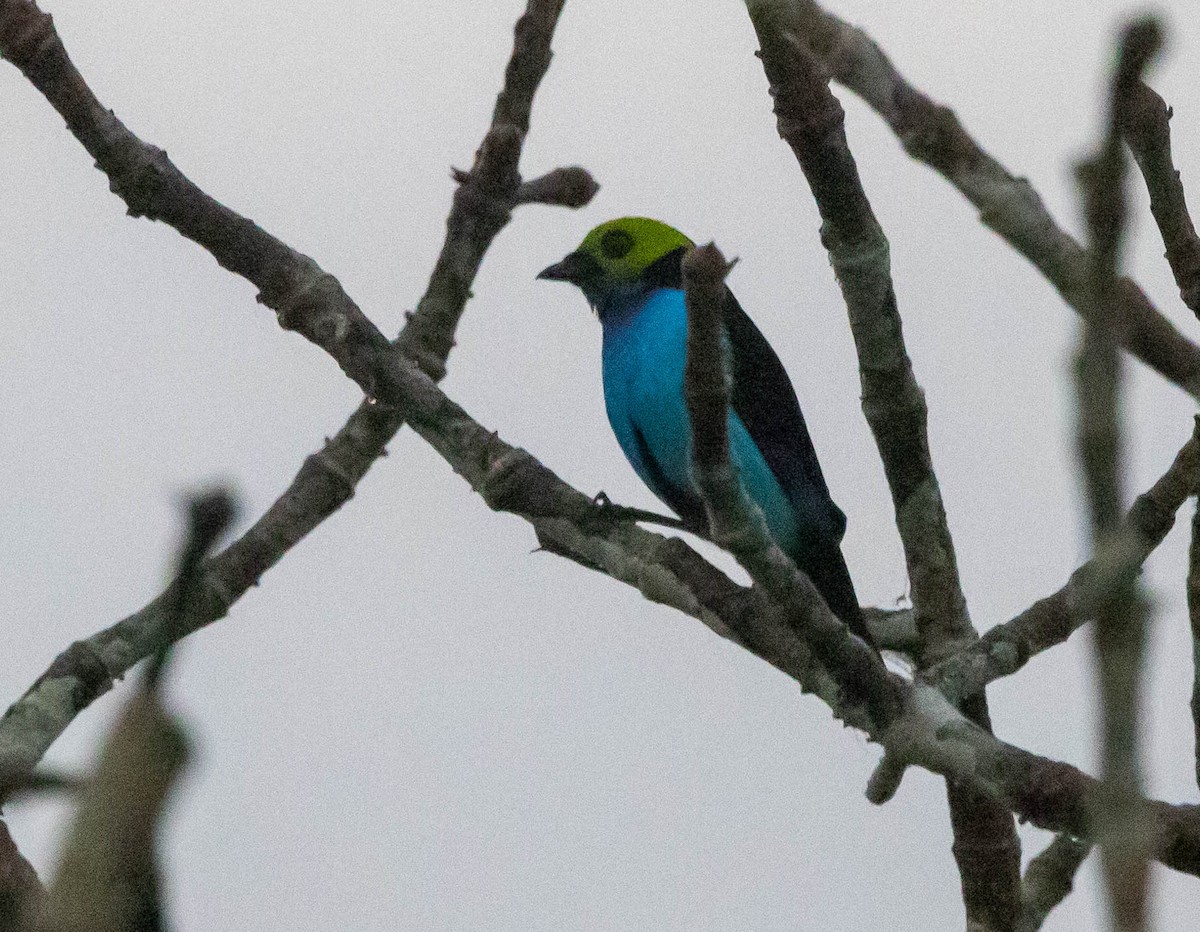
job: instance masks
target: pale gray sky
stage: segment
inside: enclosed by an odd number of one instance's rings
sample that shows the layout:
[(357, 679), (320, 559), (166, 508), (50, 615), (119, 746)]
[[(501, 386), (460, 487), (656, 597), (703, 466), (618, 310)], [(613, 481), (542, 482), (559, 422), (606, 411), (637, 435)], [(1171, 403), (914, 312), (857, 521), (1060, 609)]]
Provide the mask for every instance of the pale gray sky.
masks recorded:
[[(764, 663), (614, 582), (533, 550), (527, 526), (489, 511), (427, 447), (406, 431), (346, 508), (303, 543), (221, 622), (186, 642), (171, 673), (173, 702), (192, 725), (199, 753), (166, 830), (170, 906), (184, 932), (214, 929), (953, 929), (961, 913), (941, 781), (915, 772), (886, 808), (869, 806), (862, 789), (880, 753)], [(5, 454), (0, 457), (0, 595), (11, 629), (0, 662), (1, 702), (15, 699), (63, 647), (138, 608), (161, 589), (177, 536), (180, 493), (205, 479), (233, 479), (256, 518), (361, 398), (333, 364), (253, 302), (253, 290), (165, 226), (130, 219), (59, 117), (11, 66), (0, 68), (0, 192), (6, 332), (0, 359)], [(863, 601), (889, 605), (904, 593), (903, 565), (879, 462), (860, 412), (853, 349), (802, 176), (776, 132), (750, 26), (740, 3), (568, 0), (526, 148), (525, 172), (584, 163), (604, 187), (584, 212), (524, 207), (494, 246), (479, 277), (445, 387), (479, 420), (532, 451), (579, 488), (654, 507), (607, 430), (599, 383), (599, 330), (578, 293), (533, 279), (598, 221), (627, 213), (655, 215), (742, 258), (730, 283), (791, 370), (834, 495), (851, 520), (844, 550)], [(102, 100), (210, 193), (321, 262), (385, 331), (395, 332), (421, 292), (443, 232), (452, 164), (467, 166), (488, 120), (521, 3), (195, 4), (46, 0), (71, 54)], [(850, 140), (891, 247), (910, 350), (930, 404), (932, 444), (974, 620), (985, 629), (1058, 587), (1086, 552), (1072, 451), (1069, 364), (1077, 318), (1030, 267), (978, 223), (958, 193), (905, 155), (879, 120), (845, 92)], [(914, 83), (955, 108), (973, 134), (1014, 172), (1029, 176), (1067, 228), (1080, 228), (1071, 164), (1098, 136), (1100, 95), (1123, 4), (1028, 0), (1000, 5), (847, 0), (830, 8), (867, 27)], [(1148, 568), (1156, 617), (1147, 698), (1148, 788), (1169, 800), (1195, 800), (1183, 583), (1189, 507)], [(991, 690), (996, 731), (1007, 740), (1094, 770), (1094, 696), (1085, 634)], [(1171, 47), (1153, 82), (1175, 108), (1175, 156), (1200, 205), (1200, 23), (1183, 0), (1171, 0)], [(1190, 432), (1194, 403), (1153, 375), (1132, 366), (1131, 492), (1155, 479)], [(1163, 310), (1194, 337), (1200, 327), (1179, 304), (1140, 190), (1130, 268)], [(49, 871), (67, 807), (37, 803), (12, 810), (13, 834), (42, 871)], [(1198, 883), (1161, 869), (1153, 875), (1161, 929), (1193, 929), (1200, 904)], [(59, 766), (85, 767), (125, 687), (81, 717), (49, 756)], [(1102, 902), (1093, 858), (1048, 930), (1095, 928)], [(1049, 837), (1024, 827), (1027, 858)]]

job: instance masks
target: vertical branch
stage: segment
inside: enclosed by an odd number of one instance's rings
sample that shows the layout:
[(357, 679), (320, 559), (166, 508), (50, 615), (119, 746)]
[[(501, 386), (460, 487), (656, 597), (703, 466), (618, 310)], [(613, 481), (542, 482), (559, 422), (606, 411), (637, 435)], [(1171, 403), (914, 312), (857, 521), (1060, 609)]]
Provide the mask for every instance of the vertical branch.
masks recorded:
[[(729, 550), (767, 596), (789, 615), (817, 662), (833, 677), (846, 708), (837, 714), (849, 723), (877, 733), (895, 719), (899, 710), (898, 695), (878, 653), (850, 633), (845, 624), (835, 617), (813, 585), (771, 537), (760, 509), (745, 493), (729, 453), (728, 424), (730, 393), (722, 308), (728, 264), (713, 243), (693, 250), (682, 261), (688, 326), (684, 390), (692, 432), (692, 468), (694, 480), (704, 502), (713, 541)], [(762, 650), (765, 645), (757, 630), (737, 632), (751, 648)]]
[[(728, 417), (731, 394), (721, 309), (725, 277), (730, 267), (713, 242), (695, 249), (686, 256), (683, 263), (688, 325), (687, 350), (684, 378), (685, 397), (692, 429), (692, 455), (696, 480), (707, 489), (738, 480), (729, 456)], [(721, 519), (722, 509), (711, 504), (712, 494), (703, 494), (711, 521)], [(713, 481), (712, 475), (726, 470), (730, 474)]]
[(821, 235), (845, 299), (860, 366), (863, 410), (877, 444), (892, 496), (911, 581), (918, 630), (924, 642), (923, 666), (952, 646), (975, 638), (959, 581), (955, 553), (928, 442), (926, 404), (906, 349), (890, 269), (889, 246), (865, 193), (844, 131), (844, 109), (828, 88), (828, 77), (795, 31), (796, 23), (787, 17), (788, 4), (782, 0), (752, 0), (749, 4), (775, 106), (779, 133), (793, 151), (811, 189), (822, 219)]
[[(828, 76), (798, 36), (802, 26), (788, 0), (747, 0), (775, 107), (779, 133), (792, 149), (808, 181), (823, 221), (821, 234), (844, 296), (859, 360), (863, 409), (876, 441), (891, 492), (911, 585), (919, 642), (917, 660), (922, 669), (979, 638), (970, 621), (958, 574), (955, 552), (928, 442), (926, 405), (905, 346), (890, 268), (888, 243), (864, 191), (845, 134), (843, 108), (828, 88)], [(948, 780), (947, 790), (954, 840), (952, 851), (959, 869), (968, 924), (983, 930), (1011, 930), (1019, 910), (1020, 846), (1010, 812), (964, 784)], [(868, 788), (868, 798), (882, 802), (899, 784), (897, 765), (887, 757)], [(963, 712), (981, 727), (991, 730), (986, 697), (982, 692), (964, 701)]]
[(222, 488), (215, 488), (208, 492), (195, 494), (188, 504), (188, 526), (184, 545), (181, 550), (175, 579), (169, 590), (172, 594), (162, 630), (155, 635), (162, 646), (150, 659), (145, 673), (145, 685), (148, 691), (156, 691), (169, 659), (171, 646), (183, 636), (202, 576), (203, 563), (215, 543), (234, 519), (237, 509), (235, 500), (230, 492)]
[[(1099, 153), (1078, 167), (1091, 241), (1091, 305), (1076, 362), (1078, 405), (1079, 453), (1090, 510), (1094, 547), (1099, 552), (1119, 531), (1123, 478), (1121, 423), (1121, 387), (1118, 276), (1126, 210), (1124, 189), (1126, 169), (1120, 134), (1131, 89), (1162, 42), (1157, 20), (1146, 18), (1126, 27), (1112, 84), (1108, 123)], [(1094, 803), (1095, 836), (1101, 846), (1101, 857), (1115, 929), (1131, 932), (1145, 929), (1150, 833), (1144, 816), (1138, 747), (1139, 690), (1146, 635), (1146, 612), (1137, 592), (1135, 579), (1119, 579), (1098, 609), (1094, 642), (1102, 695), (1102, 789)]]
[(1194, 726), (1194, 750), (1196, 781), (1200, 788), (1200, 500), (1198, 498), (1192, 520), (1188, 570), (1186, 586), (1193, 654), (1193, 688), (1191, 700), (1191, 709)]

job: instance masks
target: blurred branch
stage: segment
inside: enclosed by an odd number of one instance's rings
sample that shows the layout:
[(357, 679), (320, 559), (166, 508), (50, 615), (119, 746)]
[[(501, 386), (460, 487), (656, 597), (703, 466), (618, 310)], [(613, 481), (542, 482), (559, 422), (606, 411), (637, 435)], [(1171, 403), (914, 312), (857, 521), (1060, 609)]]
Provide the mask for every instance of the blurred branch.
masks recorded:
[(1121, 111), (1122, 122), (1119, 128), (1141, 171), (1150, 197), (1150, 208), (1161, 235), (1167, 259), (1184, 303), (1200, 317), (1200, 241), (1188, 211), (1183, 185), (1172, 161), (1169, 123), (1172, 113), (1160, 96), (1141, 80), (1129, 86)]
[(143, 692), (133, 694), (108, 738), (95, 774), (82, 793), (38, 929), (48, 932), (150, 932), (166, 928), (159, 895), (160, 877), (156, 848), (157, 829), (166, 800), (187, 759), (187, 742), (181, 726), (160, 707), (157, 693)]
[[(1090, 255), (1080, 244), (1056, 224), (1028, 179), (1013, 176), (970, 136), (950, 109), (935, 102), (908, 82), (869, 35), (821, 8), (814, 0), (780, 0), (788, 3), (804, 24), (802, 31), (833, 78), (859, 96), (887, 122), (909, 155), (941, 174), (980, 211), (980, 220), (1030, 261), (1054, 286), (1067, 303), (1086, 319), (1090, 315)], [(1117, 308), (1121, 344), (1132, 354), (1192, 395), (1200, 398), (1200, 347), (1184, 336), (1160, 313), (1135, 283), (1124, 277), (1117, 282)]]
[(181, 637), (186, 628), (190, 607), (197, 594), (202, 578), (203, 561), (217, 540), (234, 519), (237, 508), (231, 493), (222, 487), (205, 493), (196, 494), (189, 500), (187, 528), (172, 589), (173, 597), (165, 618), (165, 629), (156, 634), (155, 639), (162, 645), (151, 658), (146, 671), (145, 684), (147, 689), (152, 691), (156, 689), (163, 675), (169, 656), (170, 646)]
[(1110, 597), (1113, 586), (1123, 585), (1136, 578), (1144, 562), (1173, 527), (1177, 510), (1195, 491), (1200, 469), (1200, 421), (1196, 421), (1192, 435), (1161, 478), (1135, 500), (1118, 529), (1110, 535), (1090, 560), (1079, 567), (1061, 589), (1036, 603), (1006, 623), (993, 627), (977, 642), (966, 647), (927, 671), (925, 676), (953, 701), (972, 694), (993, 681), (1018, 671), (1036, 655), (1064, 641), (1095, 616), (1101, 602)]
[[(1092, 308), (1086, 323), (1076, 361), (1080, 461), (1089, 502), (1095, 550), (1108, 545), (1118, 530), (1124, 469), (1121, 429), (1121, 380), (1117, 278), (1126, 217), (1125, 190), (1125, 157), (1119, 130), (1129, 121), (1124, 112), (1147, 64), (1161, 46), (1161, 26), (1149, 16), (1125, 27), (1112, 85), (1108, 124), (1099, 154), (1078, 166), (1090, 236), (1092, 262)], [(1151, 842), (1143, 808), (1138, 739), (1140, 680), (1146, 640), (1146, 609), (1133, 578), (1125, 577), (1108, 587), (1108, 597), (1101, 600), (1097, 609), (1094, 641), (1101, 689), (1103, 734), (1102, 757), (1103, 785), (1094, 802), (1094, 835), (1101, 848), (1101, 861), (1116, 929), (1137, 932), (1146, 928), (1148, 863)]]
[[(550, 61), (549, 43), (562, 5), (561, 0), (531, 0), (516, 26), (513, 51), (491, 125), (470, 172), (461, 175), (447, 222), (446, 235), (426, 291), (397, 341), (400, 348), (436, 379), (440, 378), (477, 269), (489, 246), (509, 217), (505, 197), (516, 198), (515, 166), (528, 122), (533, 95)], [(289, 487), (246, 533), (220, 554), (204, 563), (202, 579), (183, 634), (189, 633), (224, 617), (231, 606), (296, 544), (350, 499), (356, 486), (404, 423), (398, 411), (364, 401), (323, 449), (307, 457)], [(140, 611), (104, 631), (69, 646), (0, 721), (0, 767), (10, 772), (30, 770), (78, 713), (110, 689), (115, 678), (163, 646), (159, 639), (174, 598), (169, 590)], [(81, 84), (46, 16), (24, 0), (0, 0), (0, 52), (27, 68), (44, 68), (42, 58)], [(74, 93), (91, 98), (85, 86), (82, 90), (53, 89), (56, 96)]]
[[(958, 574), (955, 552), (928, 441), (926, 404), (907, 353), (890, 270), (888, 242), (870, 206), (845, 136), (843, 108), (828, 88), (828, 77), (802, 41), (804, 23), (791, 15), (791, 4), (782, 0), (750, 0), (747, 4), (761, 48), (761, 57), (774, 99), (779, 135), (788, 143), (807, 179), (822, 219), (821, 236), (843, 293), (859, 360), (863, 409), (879, 450), (892, 498), (910, 580), (919, 645), (916, 657), (919, 668), (927, 667), (955, 649), (978, 639), (969, 617)], [(982, 929), (1011, 930), (1019, 908), (1020, 845), (1010, 813), (972, 787), (950, 780), (946, 786), (954, 836), (953, 853), (960, 872), (968, 923)], [(902, 769), (895, 755), (886, 754), (880, 771), (871, 780), (868, 797), (879, 803), (897, 789)], [(981, 727), (990, 730), (990, 717), (983, 692), (967, 698), (962, 710)]]
[(1091, 850), (1091, 843), (1065, 834), (1057, 836), (1041, 853), (1032, 859), (1026, 870), (1022, 885), (1022, 911), (1015, 932), (1037, 932), (1042, 926), (1049, 913), (1072, 892), (1075, 874)]
[(4, 806), (17, 799), (36, 794), (65, 792), (69, 793), (78, 791), (84, 786), (86, 781), (78, 775), (66, 771), (54, 770), (43, 767), (36, 770), (17, 773), (5, 778), (0, 778), (0, 806)]
[(16, 930), (26, 927), (26, 923), (44, 908), (46, 892), (33, 867), (20, 852), (11, 836), (6, 823), (0, 820), (0, 930)]

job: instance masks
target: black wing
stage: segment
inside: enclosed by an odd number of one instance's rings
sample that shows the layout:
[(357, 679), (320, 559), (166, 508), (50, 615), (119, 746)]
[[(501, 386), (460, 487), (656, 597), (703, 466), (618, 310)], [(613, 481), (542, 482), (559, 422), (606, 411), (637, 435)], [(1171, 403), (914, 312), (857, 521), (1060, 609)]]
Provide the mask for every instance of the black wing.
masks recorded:
[(832, 500), (794, 390), (786, 371), (771, 346), (739, 304), (730, 290), (726, 287), (723, 313), (731, 353), (732, 405), (775, 476), (805, 522), (812, 522), (835, 542), (840, 541), (845, 531), (846, 518)]
[[(873, 643), (860, 609), (852, 581), (839, 548), (847, 520), (830, 496), (793, 387), (778, 356), (727, 287), (722, 311), (731, 354), (732, 405), (778, 482), (796, 509), (807, 539), (792, 557), (820, 591), (833, 612), (867, 643)], [(681, 262), (687, 249), (680, 249), (661, 258), (648, 269), (645, 280), (657, 287), (682, 288)], [(664, 498), (682, 517), (704, 507), (694, 495), (672, 489), (674, 499)], [(642, 454), (652, 463), (648, 448)]]
[[(837, 544), (844, 534), (847, 519), (830, 496), (792, 384), (781, 362), (768, 342), (726, 286), (723, 315), (731, 351), (732, 407), (744, 424), (780, 485), (795, 507), (805, 529)], [(682, 260), (688, 248), (682, 247), (665, 255), (651, 265), (642, 276), (651, 287), (682, 288)]]

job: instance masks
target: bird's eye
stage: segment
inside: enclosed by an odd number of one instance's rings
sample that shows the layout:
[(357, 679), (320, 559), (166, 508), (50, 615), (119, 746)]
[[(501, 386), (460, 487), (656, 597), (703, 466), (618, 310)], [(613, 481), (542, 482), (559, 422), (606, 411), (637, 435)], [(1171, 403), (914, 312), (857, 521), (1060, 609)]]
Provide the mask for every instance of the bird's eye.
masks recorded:
[(600, 242), (600, 250), (605, 258), (616, 260), (623, 258), (632, 250), (634, 243), (633, 237), (627, 232), (620, 230), (610, 230), (603, 235)]

